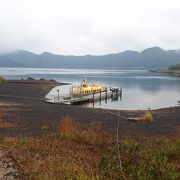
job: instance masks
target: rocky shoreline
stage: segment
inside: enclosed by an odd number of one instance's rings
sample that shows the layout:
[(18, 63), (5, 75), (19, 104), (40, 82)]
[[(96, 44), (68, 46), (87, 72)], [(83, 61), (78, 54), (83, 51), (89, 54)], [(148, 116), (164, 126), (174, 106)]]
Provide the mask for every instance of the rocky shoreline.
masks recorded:
[[(4, 136), (40, 136), (49, 133), (58, 131), (58, 125), (61, 120), (64, 116), (69, 116), (78, 121), (79, 123), (88, 125), (95, 122), (101, 124), (102, 128), (111, 129), (115, 129), (117, 122), (117, 116), (104, 111), (100, 109), (88, 108), (70, 105), (44, 103), (41, 99), (54, 87), (58, 85), (62, 85), (65, 83), (49, 83), (49, 81), (41, 83), (41, 81), (37, 81), (33, 82), (35, 80), (27, 81), (23, 81), (11, 80), (0, 86), (0, 107), (2, 115), (5, 121), (14, 125), (10, 128), (1, 128), (0, 134)], [(180, 123), (179, 115), (180, 113), (180, 106), (175, 107), (167, 108), (156, 110), (151, 111), (153, 115), (154, 119), (154, 123), (150, 124), (138, 123), (126, 120), (121, 117), (121, 125), (120, 129), (126, 134), (135, 135), (151, 136), (155, 136), (162, 135), (169, 136), (177, 134)], [(110, 110), (115, 113), (119, 113), (123, 116), (129, 118), (133, 118), (141, 115), (146, 111), (138, 110), (133, 111), (127, 110)], [(12, 96), (25, 97), (32, 97), (30, 98), (15, 98)], [(2, 96), (3, 94), (10, 97)]]

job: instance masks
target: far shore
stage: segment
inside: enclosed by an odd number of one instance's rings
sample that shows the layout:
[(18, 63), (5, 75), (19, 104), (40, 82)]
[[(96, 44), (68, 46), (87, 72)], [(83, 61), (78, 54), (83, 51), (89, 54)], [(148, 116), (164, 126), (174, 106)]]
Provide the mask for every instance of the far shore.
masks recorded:
[(164, 69), (161, 69), (157, 70), (151, 70), (151, 72), (162, 73), (170, 74), (176, 76), (180, 77), (180, 70), (174, 70)]

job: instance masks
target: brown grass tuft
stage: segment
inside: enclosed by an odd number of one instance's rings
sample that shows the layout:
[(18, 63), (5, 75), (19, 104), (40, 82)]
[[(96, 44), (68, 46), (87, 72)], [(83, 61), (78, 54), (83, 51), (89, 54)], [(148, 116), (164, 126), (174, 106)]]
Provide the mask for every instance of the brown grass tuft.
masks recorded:
[(112, 143), (113, 136), (112, 135), (110, 131), (105, 131), (100, 125), (96, 123), (91, 123), (87, 128), (87, 125), (81, 125), (72, 118), (68, 116), (66, 116), (60, 121), (59, 128), (60, 133), (63, 137), (82, 142), (90, 144), (99, 144), (103, 145), (107, 144)]
[(153, 116), (151, 112), (150, 111), (146, 111), (148, 112), (144, 112), (146, 113), (141, 117), (138, 118), (138, 121), (141, 122), (151, 122), (149, 123), (153, 122)]
[(14, 124), (9, 122), (5, 120), (4, 119), (4, 113), (2, 112), (0, 112), (0, 128), (12, 128), (16, 126)]
[(67, 116), (66, 116), (60, 121), (59, 128), (60, 133), (66, 136), (70, 136), (74, 134), (76, 131), (75, 125), (73, 121), (74, 121), (71, 117)]
[(5, 79), (4, 78), (0, 76), (0, 85), (5, 83)]

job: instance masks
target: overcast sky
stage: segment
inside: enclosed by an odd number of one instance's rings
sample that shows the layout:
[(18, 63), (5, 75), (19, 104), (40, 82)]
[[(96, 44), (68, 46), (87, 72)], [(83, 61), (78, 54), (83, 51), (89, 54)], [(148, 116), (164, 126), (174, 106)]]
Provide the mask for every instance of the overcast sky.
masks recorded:
[(0, 0), (0, 52), (7, 52), (21, 49), (28, 50), (36, 53), (40, 53), (47, 51), (58, 54), (72, 54), (76, 55), (95, 54), (104, 54), (120, 52), (128, 49), (140, 51), (148, 47), (159, 46), (165, 49), (180, 49), (180, 0)]

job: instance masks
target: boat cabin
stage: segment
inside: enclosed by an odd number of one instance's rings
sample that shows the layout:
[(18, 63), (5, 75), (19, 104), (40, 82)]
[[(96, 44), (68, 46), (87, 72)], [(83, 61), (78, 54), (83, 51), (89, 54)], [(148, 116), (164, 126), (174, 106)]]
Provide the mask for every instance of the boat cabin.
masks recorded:
[(70, 90), (70, 94), (73, 95), (79, 95), (90, 94), (94, 93), (103, 92), (107, 90), (107, 88), (105, 87), (94, 85), (96, 84), (88, 85), (88, 84), (86, 80), (83, 80), (80, 86), (72, 86)]

